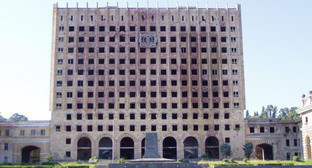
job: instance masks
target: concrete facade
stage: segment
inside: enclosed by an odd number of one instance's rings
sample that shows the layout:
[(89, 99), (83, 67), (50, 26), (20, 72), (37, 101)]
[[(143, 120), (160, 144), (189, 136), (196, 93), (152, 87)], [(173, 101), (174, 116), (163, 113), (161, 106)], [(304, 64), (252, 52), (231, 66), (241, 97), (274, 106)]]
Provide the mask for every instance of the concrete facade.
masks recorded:
[(303, 95), (302, 98), (302, 107), (296, 111), (299, 115), (300, 113), (302, 117), (302, 137), (304, 149), (303, 148), (304, 154), (304, 159), (308, 160), (311, 159), (312, 159), (312, 155), (311, 157), (312, 152), (311, 148), (312, 144), (311, 137), (312, 139), (312, 121), (311, 123), (312, 117), (312, 91), (310, 91), (308, 96)]
[[(254, 158), (262, 160), (264, 155), (266, 159), (273, 160), (271, 159), (278, 160), (291, 160), (295, 156), (303, 157), (303, 152), (302, 137), (300, 129), (301, 129), (301, 119), (293, 120), (268, 119), (267, 119), (245, 119), (246, 127), (245, 129), (246, 133), (246, 143), (251, 142), (255, 148), (253, 156)], [(264, 154), (261, 153), (264, 152)]]
[(31, 152), (32, 149), (39, 148), (37, 157), (32, 154), (26, 154), (34, 157), (32, 158), (26, 158), (29, 156), (24, 157), (24, 162), (35, 162), (33, 163), (45, 161), (45, 157), (50, 154), (50, 121), (25, 121), (23, 122), (6, 122), (0, 123), (0, 163), (19, 163), (23, 162), (23, 156), (22, 158), (23, 153)]
[[(234, 159), (244, 159), (242, 147), (246, 142), (251, 142), (262, 150), (272, 146), (271, 159), (288, 159), (295, 155), (301, 156), (302, 139), (299, 131), (300, 121), (283, 121), (276, 119), (244, 119), (245, 99), (243, 49), (240, 4), (235, 8), (201, 8), (189, 7), (167, 8), (122, 8), (116, 7), (94, 8), (60, 8), (54, 4), (53, 21), (53, 35), (51, 67), (51, 94), (50, 109), (52, 113), (51, 121), (10, 122), (0, 123), (0, 145), (1, 149), (0, 162), (20, 163), (24, 159), (31, 161), (27, 156), (34, 156), (40, 151), (39, 161), (43, 161), (45, 156), (52, 153), (55, 161), (67, 161), (86, 160), (94, 156), (104, 159), (117, 159), (123, 157), (130, 159), (138, 159), (143, 157), (145, 149), (145, 134), (149, 132), (157, 133), (159, 156), (166, 158), (185, 158), (190, 159), (207, 156), (211, 159), (221, 159), (220, 146), (224, 143), (230, 143)], [(308, 119), (304, 119), (303, 130), (308, 130), (307, 123)], [(286, 127), (290, 127), (290, 132), (284, 132)], [(249, 132), (252, 126), (255, 132)], [(22, 150), (28, 151), (24, 156)]]
[[(144, 137), (146, 132), (154, 132), (158, 134), (158, 141), (159, 153), (162, 157), (173, 158), (196, 157), (208, 154), (213, 158), (221, 158), (218, 147), (224, 143), (230, 143), (235, 157), (243, 159), (243, 152), (241, 147), (244, 143), (245, 134), (243, 112), (245, 108), (245, 98), (241, 14), (240, 5), (235, 8), (201, 8), (187, 7), (171, 8), (123, 8), (115, 7), (93, 8), (60, 8), (55, 4), (53, 18), (53, 36), (51, 82), (51, 99), (50, 108), (52, 112), (51, 151), (55, 156), (55, 160), (69, 160), (86, 159), (92, 156), (101, 157), (100, 140), (105, 137), (109, 145), (102, 148), (104, 153), (113, 153), (106, 157), (126, 157), (121, 153), (127, 153), (128, 158), (141, 158)], [(82, 137), (87, 146), (78, 147), (77, 143)], [(123, 139), (126, 146), (121, 147)], [(70, 144), (64, 144), (67, 138)]]

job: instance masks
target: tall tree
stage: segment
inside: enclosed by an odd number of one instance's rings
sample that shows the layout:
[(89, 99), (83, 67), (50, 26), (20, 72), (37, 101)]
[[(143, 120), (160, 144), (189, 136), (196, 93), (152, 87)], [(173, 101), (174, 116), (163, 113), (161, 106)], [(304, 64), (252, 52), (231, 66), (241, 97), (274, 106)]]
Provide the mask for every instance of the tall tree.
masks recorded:
[(285, 107), (287, 108), (282, 108), (279, 110), (279, 114), (278, 118), (281, 118), (283, 120), (288, 119), (289, 112), (289, 108)]
[(18, 114), (19, 113), (14, 113), (9, 119), (9, 121), (28, 121), (28, 118), (26, 116)]
[(262, 107), (262, 111), (260, 115), (260, 118), (269, 118), (268, 112), (264, 106)]
[(246, 112), (246, 118), (250, 118), (251, 117), (248, 110)]

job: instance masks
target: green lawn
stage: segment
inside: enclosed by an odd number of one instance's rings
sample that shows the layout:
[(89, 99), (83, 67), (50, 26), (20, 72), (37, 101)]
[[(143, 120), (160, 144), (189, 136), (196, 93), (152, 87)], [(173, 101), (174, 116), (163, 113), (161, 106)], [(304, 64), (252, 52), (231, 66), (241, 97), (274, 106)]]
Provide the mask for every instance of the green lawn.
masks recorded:
[(280, 160), (270, 161), (255, 160), (251, 160), (246, 163), (242, 161), (235, 161), (235, 163), (231, 163), (220, 161), (201, 161), (197, 163), (202, 164), (208, 164), (213, 168), (213, 167), (228, 166), (252, 166), (269, 165), (312, 165), (312, 160), (296, 162), (292, 161), (278, 161)]
[[(252, 160), (251, 160), (246, 163), (242, 161), (235, 161), (235, 163), (231, 163), (220, 161), (205, 161), (204, 160), (197, 162), (200, 164), (209, 164), (210, 168), (215, 168), (222, 166), (251, 166), (270, 165), (312, 165), (312, 160), (296, 162), (292, 161), (277, 161), (279, 160), (272, 161)], [(93, 164), (83, 164), (75, 162), (71, 162), (73, 163), (58, 163), (53, 165), (35, 164), (29, 164), (9, 165), (0, 165), (0, 168), (66, 168), (93, 168), (97, 165)]]

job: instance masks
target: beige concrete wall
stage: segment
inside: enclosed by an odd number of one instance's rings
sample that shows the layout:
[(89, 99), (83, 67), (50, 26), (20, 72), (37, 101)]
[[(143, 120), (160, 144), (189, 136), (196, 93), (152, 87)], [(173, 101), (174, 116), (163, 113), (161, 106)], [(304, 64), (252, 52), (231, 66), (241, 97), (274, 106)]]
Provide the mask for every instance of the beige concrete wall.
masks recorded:
[[(51, 82), (51, 108), (52, 112), (51, 151), (60, 160), (77, 159), (77, 142), (79, 137), (90, 137), (93, 148), (92, 157), (97, 155), (97, 147), (99, 139), (105, 136), (114, 137), (115, 157), (119, 158), (119, 142), (122, 137), (130, 136), (135, 140), (135, 149), (139, 149), (145, 132), (151, 132), (151, 126), (156, 124), (159, 141), (159, 148), (162, 149), (162, 139), (169, 136), (174, 137), (177, 142), (178, 158), (183, 157), (183, 140), (190, 135), (196, 137), (199, 143), (199, 155), (205, 154), (205, 137), (214, 136), (218, 138), (221, 145), (226, 137), (230, 138), (233, 154), (236, 158), (243, 158), (243, 153), (241, 147), (244, 143), (243, 112), (245, 105), (242, 33), (240, 7), (227, 9), (185, 8), (173, 9), (157, 8), (117, 8), (113, 7), (105, 8), (59, 8), (55, 5), (53, 19), (53, 36)], [(155, 53), (151, 53), (148, 47), (146, 53), (141, 53), (138, 43), (140, 33), (149, 32), (150, 26), (156, 26), (157, 45)], [(96, 96), (100, 91), (105, 93), (104, 98), (92, 97), (77, 98), (76, 91), (93, 92)], [(95, 48), (95, 53), (77, 53), (77, 47)], [(108, 92), (126, 92), (126, 97), (119, 97), (117, 93), (114, 98), (108, 98)], [(90, 59), (94, 59), (95, 63), (81, 65), (77, 64), (78, 57), (86, 62)], [(74, 87), (65, 87), (68, 80), (74, 81)], [(77, 87), (77, 80), (84, 80), (84, 87)], [(87, 80), (94, 80), (94, 87), (87, 87)], [(96, 117), (98, 113), (104, 113), (104, 119), (99, 121)], [(136, 120), (130, 120), (128, 113), (136, 113)], [(105, 69), (105, 75), (97, 75), (97, 69)], [(150, 119), (151, 113), (157, 113), (158, 117), (155, 121)], [(118, 46), (125, 46), (126, 52), (120, 54)], [(130, 79), (136, 81), (136, 86), (130, 88), (129, 83)], [(147, 119), (143, 120), (139, 119), (140, 113), (146, 113)], [(73, 144), (65, 145), (65, 138), (71, 138)], [(126, 42), (119, 42), (119, 35), (126, 36)], [(83, 120), (76, 120), (76, 113), (83, 114)], [(88, 69), (94, 69), (95, 75), (86, 75)], [(88, 124), (93, 126), (93, 132), (85, 131)], [(113, 124), (115, 132), (108, 132), (107, 127)], [(106, 37), (104, 43), (97, 42), (97, 39), (102, 36)], [(81, 125), (83, 129), (82, 133), (76, 131), (76, 125)], [(84, 75), (77, 75), (78, 68), (85, 70)], [(88, 113), (95, 115), (92, 120), (85, 119)], [(104, 130), (100, 132), (96, 130), (97, 125), (103, 125)], [(136, 126), (136, 132), (129, 131), (130, 124)], [(84, 43), (77, 42), (78, 38), (83, 36), (86, 38)], [(147, 32), (139, 32), (140, 26), (146, 26)], [(98, 47), (105, 47), (105, 53), (98, 53)], [(170, 47), (177, 47), (177, 53), (170, 53)], [(98, 86), (98, 80), (105, 80), (105, 86)], [(188, 91), (188, 97), (182, 97), (181, 90)], [(146, 91), (147, 97), (139, 97), (140, 91)], [(115, 113), (114, 121), (107, 118), (110, 113)], [(178, 119), (171, 119), (171, 113), (178, 113)], [(66, 151), (71, 151), (71, 158), (64, 158)], [(87, 103), (94, 103), (94, 108), (86, 109)], [(125, 114), (125, 120), (117, 119), (120, 113)], [(108, 86), (109, 79), (115, 81), (115, 86)], [(116, 53), (109, 53), (109, 47), (115, 47)], [(135, 53), (129, 53), (129, 47), (136, 47)], [(67, 75), (67, 69), (73, 69), (74, 75)], [(125, 75), (117, 75), (120, 69), (125, 69)], [(146, 80), (146, 86), (139, 86), (140, 80)], [(157, 86), (151, 86), (150, 80), (157, 80)], [(159, 86), (162, 80), (167, 80), (167, 86)], [(67, 92), (73, 92), (73, 98), (66, 98)], [(76, 103), (83, 103), (83, 109), (77, 109)], [(151, 109), (150, 103), (157, 103), (157, 109)], [(125, 125), (125, 131), (118, 131), (119, 125)], [(146, 125), (146, 131), (139, 131), (140, 125)], [(167, 125), (169, 131), (161, 131), (162, 125)], [(214, 125), (220, 125), (220, 131), (213, 131)], [(85, 32), (78, 31), (78, 26), (85, 26)], [(126, 32), (119, 31), (119, 26), (126, 26)], [(158, 92), (158, 97), (151, 97), (151, 91)], [(167, 92), (167, 98), (160, 97), (160, 92)], [(97, 108), (97, 103), (104, 103), (104, 109)], [(188, 42), (180, 42), (180, 36), (186, 37)], [(171, 91), (179, 92), (176, 98), (171, 96)], [(142, 102), (146, 102), (146, 110), (139, 107)], [(75, 41), (71, 43), (67, 42), (68, 37), (74, 37)], [(219, 81), (218, 86), (212, 86), (213, 79)], [(73, 119), (66, 121), (66, 114), (71, 114)], [(89, 26), (95, 26), (95, 32), (89, 32)], [(96, 42), (87, 42), (90, 36), (95, 38)], [(207, 36), (207, 42), (201, 42), (200, 37)], [(139, 75), (141, 69), (146, 69), (146, 75)], [(191, 75), (191, 69), (197, 69), (197, 75)], [(119, 80), (125, 80), (125, 86), (119, 86)], [(188, 86), (182, 86), (182, 80), (188, 80)], [(73, 109), (66, 109), (67, 103), (72, 103)], [(108, 108), (109, 103), (115, 103), (115, 109)], [(118, 108), (119, 103), (125, 103), (125, 109)], [(161, 119), (161, 113), (167, 113), (167, 119)], [(188, 119), (182, 119), (182, 113), (188, 113)], [(230, 113), (230, 119), (224, 119), (224, 113)], [(178, 131), (172, 131), (172, 125), (178, 125)], [(188, 125), (189, 131), (182, 131), (183, 125)], [(140, 158), (140, 150), (136, 150), (135, 158)], [(68, 32), (69, 26), (75, 26), (75, 31)], [(116, 26), (116, 31), (109, 31), (109, 26)], [(136, 26), (136, 31), (129, 31), (129, 26)], [(136, 37), (136, 42), (129, 42), (129, 37)], [(210, 42), (210, 37), (216, 37), (218, 42)], [(168, 48), (166, 53), (159, 52), (162, 47)], [(211, 48), (218, 48), (218, 53), (211, 53)], [(136, 97), (130, 97), (128, 92), (136, 92)], [(225, 124), (230, 124), (230, 131), (225, 131)], [(206, 79), (209, 86), (204, 86), (200, 83)], [(99, 59), (104, 59), (105, 63), (101, 65), (97, 63)], [(187, 75), (180, 74), (182, 69), (188, 70)], [(193, 80), (198, 80), (197, 86), (190, 85)], [(170, 74), (172, 69), (177, 69), (177, 75)], [(222, 75), (223, 68), (228, 70), (228, 75)], [(177, 86), (170, 85), (172, 80), (177, 80)], [(219, 91), (219, 96), (213, 98), (212, 93)], [(192, 119), (193, 112), (198, 114), (198, 119)], [(209, 114), (209, 119), (203, 119), (204, 112)], [(187, 53), (181, 53), (181, 47), (186, 47)], [(213, 108), (213, 103), (219, 102), (219, 108)], [(135, 103), (136, 109), (130, 109), (130, 103)], [(161, 103), (167, 103), (167, 109), (161, 108)], [(71, 132), (65, 132), (66, 126), (71, 126)], [(167, 31), (160, 31), (160, 26), (166, 26)], [(170, 37), (176, 37), (177, 42), (170, 42)], [(74, 59), (74, 64), (68, 64), (67, 59)], [(119, 64), (119, 59), (125, 59), (126, 64)], [(129, 64), (130, 59), (135, 59), (137, 64)], [(156, 59), (157, 64), (151, 64), (149, 59)], [(129, 70), (136, 70), (136, 75), (130, 75)], [(115, 70), (115, 75), (108, 75), (109, 70)], [(209, 97), (203, 97), (202, 92), (209, 92)], [(59, 87), (56, 86), (57, 81), (62, 81), (63, 85)], [(151, 75), (150, 71), (156, 69), (157, 75)], [(228, 80), (228, 86), (221, 85), (224, 80)], [(229, 108), (222, 107), (225, 102), (229, 102)], [(99, 31), (99, 26), (105, 26), (105, 31)], [(170, 26), (176, 26), (176, 31), (170, 31)], [(180, 26), (185, 26), (187, 31), (180, 31)], [(210, 31), (210, 26), (215, 26), (217, 31)], [(110, 42), (110, 37), (116, 37), (116, 42)], [(161, 42), (159, 37), (166, 37), (166, 42)], [(227, 42), (221, 42), (221, 37), (227, 37)], [(74, 53), (68, 53), (68, 48), (74, 48)], [(221, 48), (227, 48), (227, 53), (221, 53)], [(115, 64), (109, 64), (109, 59), (115, 59)], [(140, 64), (140, 59), (146, 59), (146, 64)], [(177, 64), (171, 64), (171, 59), (177, 59)], [(161, 75), (160, 70), (167, 70), (166, 75)], [(171, 108), (173, 103), (178, 103), (178, 108)], [(187, 103), (189, 108), (182, 108), (182, 103)], [(219, 113), (219, 119), (214, 119), (214, 113)], [(198, 125), (198, 131), (193, 131), (193, 125)], [(209, 131), (204, 131), (204, 125), (209, 125)], [(196, 53), (191, 52), (192, 47), (198, 48)], [(205, 102), (209, 103), (209, 108), (202, 107)], [(60, 132), (55, 131), (56, 126), (62, 127)], [(207, 53), (201, 51), (202, 46), (207, 48)], [(212, 74), (212, 70), (218, 70), (217, 76)], [(197, 31), (191, 31), (190, 26), (195, 26)], [(197, 37), (196, 42), (190, 42), (192, 37)], [(57, 75), (57, 70), (63, 70), (62, 75)], [(57, 92), (62, 93), (62, 98), (57, 98)], [(198, 108), (193, 108), (192, 103), (198, 103)], [(62, 104), (61, 109), (56, 109), (56, 104)], [(181, 59), (187, 59), (187, 64), (181, 63)], [(229, 92), (229, 97), (223, 96), (223, 92)], [(206, 31), (200, 31), (201, 26), (206, 27)], [(166, 64), (161, 64), (161, 59), (166, 59)], [(240, 129), (235, 131), (235, 125), (240, 125)], [(238, 70), (238, 75), (233, 74), (232, 70)], [(198, 92), (198, 96), (192, 96), (192, 92)], [(64, 60), (62, 64), (56, 63), (60, 59)], [(197, 63), (192, 65), (192, 59), (196, 59)], [(222, 26), (226, 26), (226, 31), (221, 31)], [(212, 59), (217, 59), (217, 64), (212, 63)], [(233, 92), (238, 92), (239, 96), (235, 97)], [(231, 42), (231, 37), (235, 37), (236, 41)], [(222, 63), (222, 59), (227, 59), (227, 63)], [(237, 81), (239, 85), (233, 85), (233, 81)], [(234, 107), (234, 103), (239, 103), (239, 107)], [(202, 65), (202, 59), (208, 61)], [(232, 63), (232, 59), (236, 59), (237, 63)], [(231, 31), (231, 27), (235, 27), (235, 31)], [(59, 38), (65, 38), (61, 42)], [(57, 51), (63, 48), (63, 52)], [(202, 73), (206, 70), (207, 75)], [(232, 48), (237, 50), (232, 52)]]
[[(24, 147), (33, 146), (40, 148), (40, 162), (45, 161), (45, 157), (50, 153), (50, 121), (26, 121), (24, 122), (8, 122), (0, 123), (0, 129), (1, 133), (0, 140), (0, 163), (6, 162), (5, 161), (4, 157), (8, 157), (7, 162), (10, 163), (21, 163), (22, 159), (22, 151)], [(4, 150), (5, 142), (9, 145), (9, 150)], [(7, 129), (10, 133), (7, 137), (5, 133)], [(44, 130), (44, 134), (40, 134), (42, 130)], [(24, 134), (21, 134), (21, 131), (24, 131)], [(31, 133), (33, 130), (33, 134)]]

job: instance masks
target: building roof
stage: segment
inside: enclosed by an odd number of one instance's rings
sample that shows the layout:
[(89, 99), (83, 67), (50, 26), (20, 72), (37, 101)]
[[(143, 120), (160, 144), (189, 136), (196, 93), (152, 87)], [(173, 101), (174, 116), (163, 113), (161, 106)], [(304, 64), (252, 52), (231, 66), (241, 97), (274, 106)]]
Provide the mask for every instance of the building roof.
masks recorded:
[(46, 126), (50, 126), (50, 120), (33, 120), (29, 121), (20, 121), (14, 122), (16, 121), (10, 121), (0, 122), (0, 126), (41, 126), (39, 127)]

